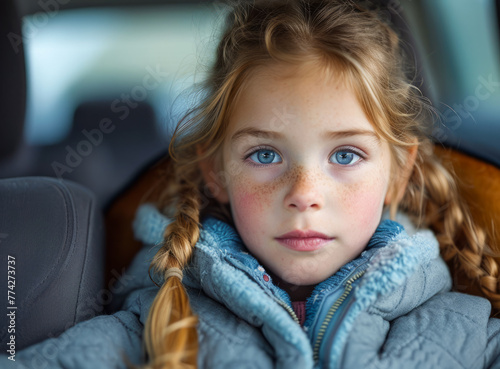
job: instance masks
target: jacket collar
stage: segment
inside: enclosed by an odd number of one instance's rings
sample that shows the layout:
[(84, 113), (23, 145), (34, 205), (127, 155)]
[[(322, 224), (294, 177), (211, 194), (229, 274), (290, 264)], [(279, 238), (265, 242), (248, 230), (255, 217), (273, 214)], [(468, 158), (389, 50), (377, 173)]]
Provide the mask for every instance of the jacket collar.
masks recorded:
[(272, 284), (270, 279), (264, 279), (265, 271), (255, 258), (249, 254), (235, 230), (227, 224), (213, 218), (207, 218), (203, 224), (191, 263), (187, 269), (183, 283), (188, 286), (201, 289), (213, 299), (224, 305), (237, 316), (252, 325), (260, 328), (262, 332), (275, 351), (278, 368), (289, 368), (298, 367), (309, 368), (313, 367), (312, 350), (306, 335), (285, 309), (276, 302), (287, 297), (285, 292)]
[[(203, 221), (199, 239), (190, 265), (186, 270), (183, 283), (188, 286), (201, 289), (213, 299), (223, 304), (236, 315), (250, 324), (259, 327), (276, 351), (279, 367), (295, 366), (298, 357), (304, 358), (303, 368), (312, 367), (312, 350), (308, 337), (301, 328), (283, 308), (276, 303), (277, 299), (289, 303), (288, 294), (265, 279), (266, 271), (254, 257), (249, 254), (237, 233), (230, 225), (213, 218), (208, 218)], [(447, 267), (439, 256), (439, 246), (432, 232), (411, 229), (411, 237), (400, 224), (389, 220), (383, 220), (367, 246), (366, 251), (331, 277), (317, 286), (313, 293), (318, 299), (341, 280), (344, 274), (348, 273), (362, 262), (368, 261), (368, 268), (356, 291), (353, 305), (349, 310), (336, 337), (337, 341), (331, 353), (331, 360), (338, 361), (350, 330), (360, 312), (373, 306), (386, 320), (405, 314), (437, 293), (450, 288), (451, 280)], [(145, 243), (162, 243), (164, 230), (170, 221), (150, 205), (144, 205), (139, 210), (134, 226), (136, 236)], [(426, 284), (414, 276), (420, 273), (426, 274)], [(398, 220), (409, 223), (407, 217), (400, 214)]]
[[(213, 263), (225, 262), (242, 271), (269, 294), (291, 306), (291, 302), (287, 293), (273, 284), (271, 278), (263, 267), (248, 251), (237, 232), (231, 225), (211, 217), (203, 220), (200, 232), (200, 239), (196, 246), (195, 257), (204, 258)], [(405, 229), (396, 222), (387, 219), (383, 219), (361, 255), (345, 265), (336, 273), (316, 286), (311, 296), (314, 301), (319, 301), (323, 295), (335, 287), (356, 268), (367, 261), (374, 253), (378, 249), (386, 244)], [(169, 219), (163, 215), (151, 204), (147, 204), (140, 207), (134, 225), (134, 231), (138, 239), (147, 244), (161, 243), (166, 226), (170, 223)], [(193, 280), (189, 282), (195, 284)]]
[[(307, 336), (302, 329), (285, 310), (275, 302), (285, 292), (263, 279), (263, 272), (255, 258), (248, 254), (239, 236), (231, 226), (213, 218), (208, 218), (203, 221), (199, 239), (196, 245), (190, 265), (185, 270), (183, 282), (186, 286), (202, 290), (213, 299), (224, 305), (237, 316), (251, 325), (259, 327), (262, 333), (273, 348), (276, 356), (276, 368), (313, 368), (312, 349)], [(136, 238), (149, 245), (154, 244), (158, 246), (163, 242), (163, 234), (169, 222), (153, 205), (147, 204), (139, 208), (133, 225)]]

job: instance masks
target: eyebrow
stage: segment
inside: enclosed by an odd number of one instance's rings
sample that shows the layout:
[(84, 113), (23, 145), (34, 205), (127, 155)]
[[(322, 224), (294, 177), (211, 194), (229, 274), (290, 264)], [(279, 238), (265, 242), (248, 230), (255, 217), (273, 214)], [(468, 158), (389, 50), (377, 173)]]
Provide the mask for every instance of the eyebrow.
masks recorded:
[[(235, 132), (230, 140), (234, 142), (243, 138), (247, 136), (259, 138), (276, 139), (281, 139), (285, 136), (278, 132), (274, 131), (262, 130), (250, 127), (244, 128)], [(358, 129), (351, 129), (353, 130), (337, 131), (328, 131), (322, 135), (328, 139), (338, 139), (350, 137), (355, 136), (369, 136), (380, 142), (380, 138), (374, 131)]]
[(328, 138), (333, 139), (337, 139), (355, 136), (369, 136), (374, 139), (378, 141), (380, 141), (379, 137), (374, 131), (357, 129), (352, 129), (354, 130), (338, 131), (334, 131), (326, 132), (325, 135)]
[(259, 138), (280, 139), (284, 137), (281, 133), (274, 131), (262, 130), (250, 127), (246, 128), (244, 128), (239, 130), (232, 136), (231, 141), (236, 141), (248, 136)]

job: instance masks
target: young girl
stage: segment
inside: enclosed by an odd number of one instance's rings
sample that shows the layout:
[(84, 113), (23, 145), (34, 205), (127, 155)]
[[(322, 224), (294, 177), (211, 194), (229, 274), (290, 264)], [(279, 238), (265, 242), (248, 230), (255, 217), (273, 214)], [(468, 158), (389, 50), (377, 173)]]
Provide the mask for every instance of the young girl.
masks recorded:
[[(57, 339), (47, 341), (18, 354), (18, 360), (30, 367), (82, 367), (95, 368), (124, 367), (124, 353), (128, 361), (150, 368), (423, 368), (469, 368), (500, 367), (500, 320), (490, 318), (491, 308), (499, 309), (495, 260), (487, 250), (493, 241), (473, 222), (452, 178), (433, 155), (428, 110), (417, 89), (408, 82), (397, 35), (372, 11), (350, 0), (263, 0), (238, 2), (230, 14), (206, 85), (207, 96), (179, 125), (170, 146), (171, 172), (161, 202), (141, 207), (134, 225), (137, 236), (151, 247), (141, 250), (126, 276), (128, 297), (120, 312), (78, 324)], [(466, 275), (487, 299), (452, 291), (455, 273)], [(152, 285), (147, 268), (153, 257), (151, 275), (160, 287)], [(141, 337), (148, 355), (141, 357)]]
[[(428, 134), (431, 122), (423, 99), (408, 81), (397, 36), (377, 15), (352, 1), (266, 0), (238, 3), (229, 16), (206, 87), (209, 96), (178, 127), (169, 150), (174, 163), (171, 188), (159, 208), (173, 219), (166, 229), (164, 242), (151, 265), (164, 280), (151, 308), (145, 330), (145, 341), (151, 367), (179, 367), (198, 363), (199, 367), (312, 368), (489, 367), (499, 353), (499, 321), (491, 318), (488, 300), (449, 291), (454, 283), (438, 251), (454, 273), (464, 273), (498, 309), (496, 261), (486, 253), (488, 240), (484, 231), (475, 226), (450, 174), (436, 161)], [(402, 224), (381, 219), (385, 210)], [(146, 219), (151, 208), (143, 210), (139, 221)], [(148, 234), (141, 225), (139, 234)], [(175, 213), (167, 213), (175, 203)]]

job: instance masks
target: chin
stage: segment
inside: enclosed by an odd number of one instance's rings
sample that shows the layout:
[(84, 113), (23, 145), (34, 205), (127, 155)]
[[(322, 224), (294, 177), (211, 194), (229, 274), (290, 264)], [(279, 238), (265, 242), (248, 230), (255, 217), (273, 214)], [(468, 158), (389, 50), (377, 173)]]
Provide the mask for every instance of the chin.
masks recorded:
[(331, 276), (329, 275), (324, 276), (326, 277), (319, 276), (303, 275), (305, 274), (299, 275), (292, 275), (285, 273), (281, 279), (286, 282), (293, 285), (298, 286), (307, 286), (314, 285), (318, 284)]

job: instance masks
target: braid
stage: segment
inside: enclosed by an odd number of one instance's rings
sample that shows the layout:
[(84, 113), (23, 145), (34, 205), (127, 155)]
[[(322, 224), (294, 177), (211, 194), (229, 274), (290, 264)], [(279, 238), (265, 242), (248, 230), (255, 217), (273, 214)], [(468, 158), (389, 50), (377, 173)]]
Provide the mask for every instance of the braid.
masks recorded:
[(405, 211), (414, 216), (416, 223), (430, 228), (434, 231), (440, 245), (442, 257), (447, 263), (454, 278), (454, 289), (486, 297), (492, 304), (494, 310), (500, 310), (499, 267), (496, 259), (487, 244), (493, 240), (493, 236), (474, 222), (468, 206), (462, 198), (455, 178), (438, 160), (433, 154), (430, 140), (422, 144), (415, 170), (410, 179), (406, 193), (400, 205)]
[[(197, 334), (196, 329), (197, 319), (192, 313), (186, 291), (180, 279), (172, 276), (166, 280), (160, 288), (150, 310), (145, 329), (145, 339), (146, 349), (149, 355), (149, 363), (148, 368), (195, 368), (197, 357)], [(174, 166), (178, 200), (173, 222), (166, 228), (164, 244), (154, 257), (150, 268), (163, 277), (169, 268), (183, 269), (190, 259), (195, 245), (199, 237), (199, 184), (197, 178), (198, 174), (196, 164), (188, 168), (184, 167)]]

